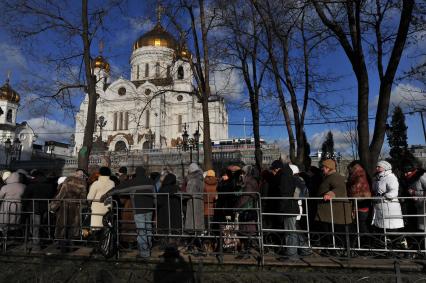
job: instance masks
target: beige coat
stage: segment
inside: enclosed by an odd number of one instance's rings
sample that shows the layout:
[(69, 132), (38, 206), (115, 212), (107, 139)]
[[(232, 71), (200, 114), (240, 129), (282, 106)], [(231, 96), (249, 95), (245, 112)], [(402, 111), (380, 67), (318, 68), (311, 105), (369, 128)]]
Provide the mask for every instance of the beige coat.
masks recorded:
[(87, 198), (90, 201), (92, 201), (91, 208), (91, 225), (92, 229), (99, 229), (103, 226), (102, 221), (103, 217), (108, 211), (108, 206), (104, 205), (104, 203), (99, 201), (101, 197), (115, 186), (114, 182), (110, 178), (109, 176), (99, 176), (98, 180), (93, 183), (90, 188)]

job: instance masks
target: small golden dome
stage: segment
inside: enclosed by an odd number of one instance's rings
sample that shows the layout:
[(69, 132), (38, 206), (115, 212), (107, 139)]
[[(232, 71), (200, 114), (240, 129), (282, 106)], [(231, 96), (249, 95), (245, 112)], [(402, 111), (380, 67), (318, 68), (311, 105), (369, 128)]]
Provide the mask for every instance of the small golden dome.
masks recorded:
[(178, 46), (178, 43), (174, 37), (162, 27), (160, 23), (156, 23), (158, 24), (150, 31), (144, 34), (135, 42), (133, 46), (133, 50), (146, 46), (156, 46), (167, 47), (176, 50)]
[(93, 67), (96, 68), (104, 69), (107, 72), (111, 71), (110, 70), (110, 65), (103, 56), (99, 55), (93, 61)]
[(0, 100), (5, 100), (14, 103), (19, 103), (20, 99), (20, 97), (18, 93), (10, 87), (9, 83), (9, 79), (7, 79), (5, 84), (4, 85), (0, 87)]

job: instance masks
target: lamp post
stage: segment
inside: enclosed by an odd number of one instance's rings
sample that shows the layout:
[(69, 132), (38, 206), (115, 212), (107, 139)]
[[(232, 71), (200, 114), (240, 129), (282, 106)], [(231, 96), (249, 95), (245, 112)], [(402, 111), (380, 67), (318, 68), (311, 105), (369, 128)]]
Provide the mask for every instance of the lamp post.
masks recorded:
[(14, 139), (13, 142), (9, 139), (11, 138), (7, 138), (7, 139), (4, 144), (5, 144), (6, 164), (7, 167), (10, 167), (10, 164), (12, 160), (20, 160), (21, 156), (21, 151), (22, 147), (21, 142), (18, 137)]
[(55, 148), (55, 145), (53, 141), (49, 141), (48, 144), (48, 152), (50, 152), (50, 158), (51, 160), (53, 156), (53, 152)]
[(193, 135), (194, 137), (194, 145), (196, 146), (197, 154), (197, 164), (199, 164), (199, 145), (200, 133), (198, 127), (197, 129)]
[(104, 116), (100, 116), (96, 121), (96, 123), (99, 127), (100, 131), (99, 140), (102, 141), (102, 129), (106, 126), (107, 122), (108, 121), (106, 121)]

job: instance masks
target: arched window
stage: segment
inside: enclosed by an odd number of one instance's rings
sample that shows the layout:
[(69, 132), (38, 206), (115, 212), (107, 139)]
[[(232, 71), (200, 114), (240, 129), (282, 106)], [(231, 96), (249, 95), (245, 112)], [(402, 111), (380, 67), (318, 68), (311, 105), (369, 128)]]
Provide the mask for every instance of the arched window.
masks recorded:
[(6, 121), (12, 123), (12, 111), (10, 108), (7, 112)]
[(160, 64), (158, 61), (156, 64), (155, 71), (155, 75), (157, 78), (160, 77)]
[(139, 76), (140, 72), (140, 68), (138, 64), (137, 66), (136, 79), (139, 80), (140, 74)]
[(117, 143), (116, 141), (115, 147), (115, 151), (126, 151), (127, 149), (126, 143), (123, 141), (118, 141)]
[(183, 66), (179, 66), (178, 69), (177, 76), (178, 74), (178, 79), (184, 79), (184, 71)]
[(145, 65), (145, 77), (149, 77), (149, 65), (147, 62)]
[(167, 78), (169, 78), (171, 73), (171, 70), (170, 72), (171, 68), (170, 66), (167, 66)]

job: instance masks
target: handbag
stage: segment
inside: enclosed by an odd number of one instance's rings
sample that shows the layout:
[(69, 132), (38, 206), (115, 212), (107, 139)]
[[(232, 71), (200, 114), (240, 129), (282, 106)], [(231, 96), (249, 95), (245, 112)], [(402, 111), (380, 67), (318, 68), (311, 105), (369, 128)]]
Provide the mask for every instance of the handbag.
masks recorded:
[(104, 226), (102, 229), (98, 245), (98, 249), (101, 254), (106, 258), (110, 258), (116, 254), (118, 250), (117, 241), (117, 237), (115, 221), (115, 217), (113, 210), (109, 209), (107, 213), (103, 217), (102, 221)]
[(234, 223), (229, 223), (230, 217), (230, 216), (226, 218), (226, 224), (223, 231), (223, 248), (225, 249), (232, 248), (237, 249), (238, 246), (240, 242), (237, 235), (237, 232), (239, 228), (238, 225), (238, 213), (236, 213)]

